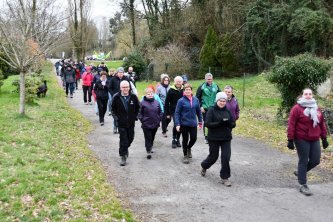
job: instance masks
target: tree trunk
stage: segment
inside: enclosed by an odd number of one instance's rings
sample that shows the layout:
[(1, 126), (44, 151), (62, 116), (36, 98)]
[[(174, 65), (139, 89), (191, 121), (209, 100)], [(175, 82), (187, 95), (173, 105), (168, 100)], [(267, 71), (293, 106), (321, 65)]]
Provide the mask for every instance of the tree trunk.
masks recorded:
[(135, 22), (134, 6), (134, 1), (136, 0), (130, 0), (130, 17), (131, 21), (132, 35), (132, 43), (134, 47), (136, 44), (136, 37)]
[(19, 113), (20, 115), (24, 115), (25, 113), (25, 92), (26, 94), (25, 85), (25, 77), (26, 73), (23, 71), (21, 71), (20, 74), (20, 96)]

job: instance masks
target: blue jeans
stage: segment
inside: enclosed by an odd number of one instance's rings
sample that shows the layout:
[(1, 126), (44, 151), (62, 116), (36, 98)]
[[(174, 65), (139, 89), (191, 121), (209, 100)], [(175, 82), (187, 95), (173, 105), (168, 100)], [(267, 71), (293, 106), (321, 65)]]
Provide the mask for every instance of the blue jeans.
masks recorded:
[(298, 180), (299, 184), (303, 185), (307, 183), (307, 172), (309, 171), (318, 165), (319, 165), (320, 161), (321, 152), (320, 148), (320, 144), (319, 140), (315, 141), (295, 140), (295, 143), (299, 159), (298, 164)]

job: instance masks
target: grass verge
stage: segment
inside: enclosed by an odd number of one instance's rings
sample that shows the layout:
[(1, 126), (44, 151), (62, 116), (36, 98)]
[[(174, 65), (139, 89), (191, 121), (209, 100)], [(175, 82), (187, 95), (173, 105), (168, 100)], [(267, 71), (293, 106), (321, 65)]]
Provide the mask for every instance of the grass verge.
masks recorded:
[[(119, 67), (123, 66), (123, 61), (121, 60), (116, 60), (114, 61), (86, 61), (86, 64), (95, 64), (93, 65), (97, 66), (102, 62), (104, 62), (110, 71), (110, 69), (116, 70)], [(126, 69), (125, 71), (127, 71)]]
[(49, 90), (46, 97), (38, 100), (36, 105), (26, 107), (26, 117), (18, 116), (19, 99), (17, 93), (12, 93), (13, 87), (10, 82), (18, 76), (12, 76), (4, 82), (0, 95), (0, 217), (0, 221), (124, 221), (133, 221), (133, 217), (129, 211), (123, 209), (115, 196), (114, 189), (107, 183), (105, 172), (101, 164), (96, 158), (88, 147), (86, 136), (93, 126), (78, 112), (69, 107), (52, 71), (52, 64), (45, 67), (45, 72)]

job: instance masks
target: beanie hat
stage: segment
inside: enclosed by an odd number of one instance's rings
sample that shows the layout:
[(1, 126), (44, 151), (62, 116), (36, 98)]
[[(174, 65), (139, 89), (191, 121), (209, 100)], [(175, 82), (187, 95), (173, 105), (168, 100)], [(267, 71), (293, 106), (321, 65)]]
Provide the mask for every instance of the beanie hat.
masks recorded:
[(123, 67), (119, 67), (117, 70), (117, 72), (124, 72), (124, 68)]
[(216, 102), (221, 99), (227, 100), (227, 96), (226, 93), (222, 92), (218, 92), (216, 95), (216, 97), (215, 102)]

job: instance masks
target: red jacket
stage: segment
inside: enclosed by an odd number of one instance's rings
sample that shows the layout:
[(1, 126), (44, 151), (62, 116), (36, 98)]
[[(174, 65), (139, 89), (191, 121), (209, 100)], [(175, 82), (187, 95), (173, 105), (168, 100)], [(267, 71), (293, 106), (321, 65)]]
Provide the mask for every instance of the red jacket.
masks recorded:
[(327, 136), (327, 132), (324, 118), (322, 113), (320, 109), (318, 107), (317, 113), (319, 121), (318, 125), (315, 127), (313, 127), (313, 120), (310, 119), (310, 117), (305, 116), (303, 112), (304, 112), (305, 108), (297, 104), (291, 109), (288, 122), (288, 127), (287, 134), (288, 140), (296, 139), (300, 139), (308, 141), (315, 141), (319, 139), (320, 138), (326, 138)]
[(82, 76), (82, 85), (85, 86), (92, 86), (92, 82), (94, 77), (92, 74), (93, 73), (90, 73), (84, 72)]

